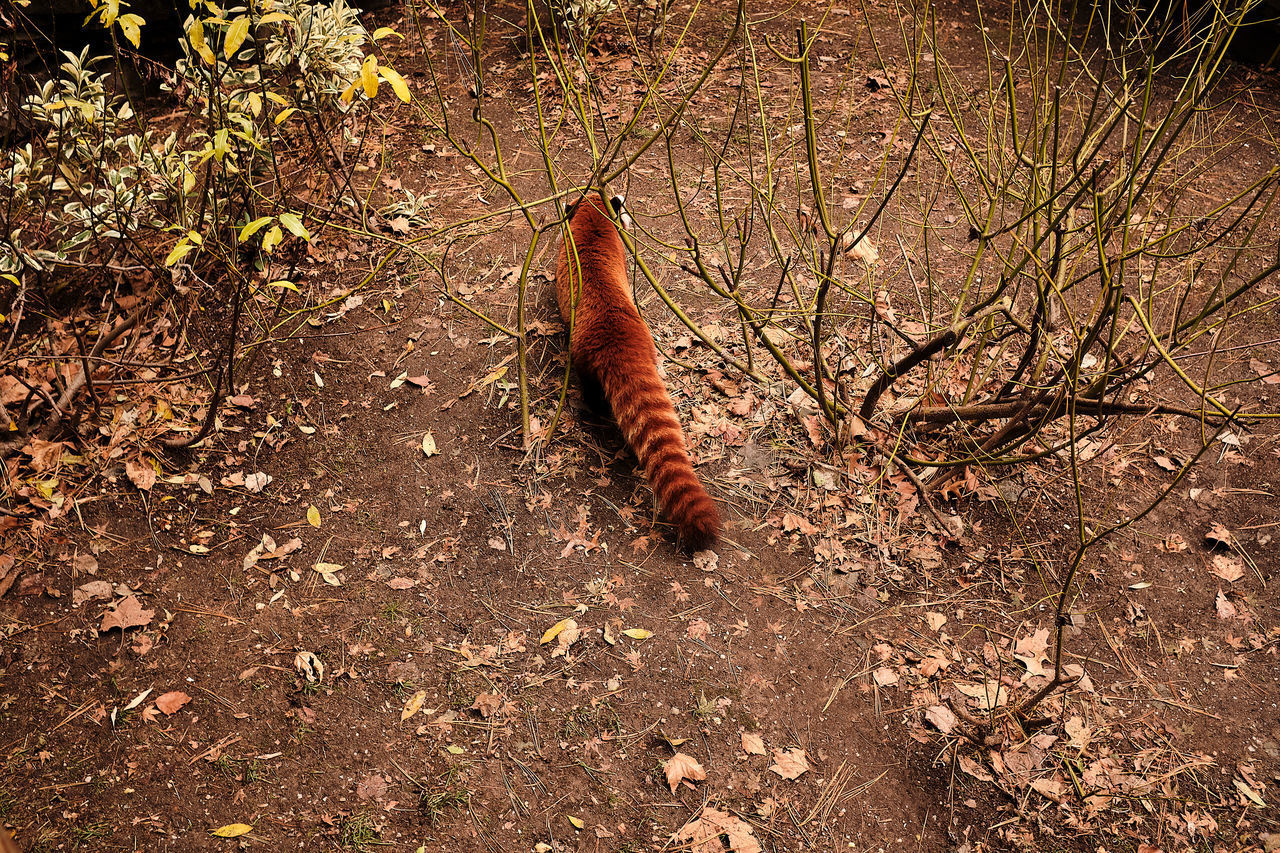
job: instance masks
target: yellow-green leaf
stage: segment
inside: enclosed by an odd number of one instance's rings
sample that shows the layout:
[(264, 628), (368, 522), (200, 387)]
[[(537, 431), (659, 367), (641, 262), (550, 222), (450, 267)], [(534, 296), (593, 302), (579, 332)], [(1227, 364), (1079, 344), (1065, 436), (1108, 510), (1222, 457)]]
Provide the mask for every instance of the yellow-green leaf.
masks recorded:
[(455, 755), (459, 755), (464, 754), (465, 750), (463, 747), (455, 745), (450, 745), (445, 749), (451, 754)]
[(545, 632), (540, 639), (539, 644), (544, 645), (552, 641), (568, 627), (572, 623), (577, 623), (571, 618), (567, 618), (558, 622)]
[(167, 256), (164, 262), (164, 266), (172, 266), (183, 259), (187, 254), (191, 252), (194, 246), (184, 239), (177, 244)]
[(188, 30), (187, 33), (189, 42), (193, 50), (209, 65), (215, 65), (216, 58), (206, 41), (201, 20), (196, 20)]
[(573, 815), (565, 815), (570, 823), (575, 829), (580, 830), (585, 829), (585, 822), (580, 818)]
[(141, 16), (131, 13), (127, 13), (119, 17), (118, 22), (123, 35), (129, 41), (136, 47), (140, 47), (140, 28), (145, 24), (145, 20)]
[(272, 221), (272, 217), (267, 216), (256, 219), (246, 224), (240, 231), (238, 235), (238, 241), (243, 242), (247, 239), (255, 234)]
[(273, 225), (271, 229), (268, 231), (263, 240), (263, 250), (269, 253), (283, 240), (283, 233), (279, 225)]
[(401, 101), (408, 103), (411, 99), (410, 92), (406, 82), (401, 75), (390, 67), (383, 66), (380, 70), (381, 75), (391, 86), (394, 92)]
[(242, 15), (233, 20), (227, 30), (224, 45), (224, 54), (228, 59), (232, 59), (247, 37), (250, 21), (248, 17)]
[(220, 128), (215, 133), (213, 139), (212, 149), (216, 159), (221, 163), (230, 151), (229, 139), (230, 137), (230, 132), (228, 128)]
[(637, 628), (631, 628), (623, 631), (623, 634), (633, 639), (644, 640), (651, 638), (653, 636), (653, 632), (645, 629)]
[(291, 21), (296, 19), (292, 16), (283, 12), (271, 12), (261, 17), (258, 22), (260, 25), (264, 25), (286, 20)]
[(307, 520), (310, 525), (316, 528), (321, 527), (321, 518), (319, 510), (314, 505), (310, 505), (307, 511)]
[(234, 838), (242, 836), (252, 831), (253, 827), (251, 825), (240, 823), (233, 823), (218, 828), (212, 831), (211, 835), (224, 838)]
[(310, 242), (310, 235), (299, 217), (293, 213), (287, 212), (279, 215), (279, 220), (281, 224), (291, 232), (294, 236)]
[(354, 98), (354, 94), (360, 83), (360, 78), (358, 78), (346, 87), (340, 96), (340, 101), (345, 104), (350, 104)]
[(296, 293), (300, 292), (297, 286), (292, 281), (286, 280), (276, 280), (268, 283), (268, 287), (288, 289)]
[(376, 96), (378, 85), (378, 64), (376, 56), (370, 55), (365, 60), (362, 66), (360, 74), (360, 81), (367, 97), (371, 99)]
[(403, 40), (404, 36), (391, 27), (379, 27), (372, 35), (372, 39), (376, 41), (386, 36), (393, 35)]
[(288, 119), (293, 114), (298, 111), (296, 107), (288, 107), (277, 114), (273, 122), (278, 126)]

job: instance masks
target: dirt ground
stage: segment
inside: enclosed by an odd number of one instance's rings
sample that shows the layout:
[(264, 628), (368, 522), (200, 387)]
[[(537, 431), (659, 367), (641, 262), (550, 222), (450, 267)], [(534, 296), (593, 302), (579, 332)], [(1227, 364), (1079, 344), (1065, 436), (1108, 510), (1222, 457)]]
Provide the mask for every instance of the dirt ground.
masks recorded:
[[(1280, 689), (1274, 674), (1280, 647), (1280, 432), (1267, 425), (1214, 447), (1157, 512), (1091, 554), (1078, 585), (1068, 658), (1087, 678), (1045, 704), (1043, 728), (974, 740), (946, 709), (945, 695), (1024, 694), (1043, 681), (1056, 575), (1073, 547), (1073, 497), (1060, 460), (996, 481), (954, 503), (965, 532), (942, 536), (921, 516), (867, 506), (887, 523), (849, 526), (842, 560), (831, 559), (830, 496), (796, 413), (761, 388), (749, 400), (742, 384), (681, 363), (713, 364), (652, 298), (641, 300), (663, 351), (680, 355), (665, 368), (703, 476), (728, 518), (727, 540), (715, 555), (683, 556), (653, 513), (651, 492), (613, 428), (587, 417), (571, 395), (566, 429), (532, 454), (521, 450), (510, 343), (438, 296), (428, 272), (403, 258), (355, 294), (375, 246), (333, 234), (319, 239), (307, 277), (313, 292), (335, 297), (295, 338), (266, 345), (205, 446), (184, 456), (154, 455), (163, 471), (143, 490), (118, 458), (44, 529), (45, 554), (15, 554), (24, 574), (0, 603), (0, 814), (28, 851), (220, 850), (567, 851), (1271, 851), (1280, 838)], [(1199, 428), (1170, 419), (1132, 419), (1102, 440), (1091, 498), (1111, 508), (1139, 507), (1166, 486)], [(438, 194), (437, 207), (456, 219), (485, 208), (473, 174), (404, 111), (385, 140), (382, 180)], [(507, 318), (524, 249), (502, 228), (474, 236), (460, 256), (468, 303)], [(564, 344), (549, 282), (540, 279), (532, 309), (535, 413), (553, 409), (564, 370)], [(1248, 77), (1255, 118), (1280, 115), (1275, 75)], [(621, 86), (626, 58), (601, 52), (596, 71)], [(1242, 172), (1277, 163), (1274, 144), (1261, 140)], [(639, 175), (627, 193), (640, 217), (654, 188)], [(132, 400), (110, 417), (147, 419), (154, 399)], [(868, 98), (866, 126), (880, 127), (895, 106)], [(853, 38), (834, 26), (829, 51), (847, 59)], [(975, 24), (960, 6), (943, 8), (959, 32)], [(1249, 332), (1266, 341), (1280, 329), (1273, 313)], [(523, 112), (497, 114), (515, 139)], [(213, 834), (236, 823), (253, 829), (232, 839)], [(1247, 355), (1280, 366), (1272, 346)], [(550, 276), (551, 247), (536, 266)]]

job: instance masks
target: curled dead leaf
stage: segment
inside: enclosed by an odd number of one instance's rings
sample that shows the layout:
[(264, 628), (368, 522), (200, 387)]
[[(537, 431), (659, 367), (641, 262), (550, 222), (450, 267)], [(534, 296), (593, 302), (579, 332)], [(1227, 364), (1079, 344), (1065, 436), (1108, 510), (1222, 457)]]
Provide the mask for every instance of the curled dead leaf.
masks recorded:
[(314, 653), (307, 651), (300, 651), (295, 655), (294, 664), (298, 672), (309, 682), (318, 684), (323, 681), (324, 669), (323, 663)]

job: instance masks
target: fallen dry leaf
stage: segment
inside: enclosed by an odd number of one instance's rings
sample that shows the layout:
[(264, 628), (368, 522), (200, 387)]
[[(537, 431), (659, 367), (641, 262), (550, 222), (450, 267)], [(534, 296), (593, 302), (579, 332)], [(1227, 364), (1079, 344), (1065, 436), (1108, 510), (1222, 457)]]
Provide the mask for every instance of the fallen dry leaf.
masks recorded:
[(1235, 547), (1236, 541), (1232, 533), (1220, 523), (1214, 521), (1204, 535), (1205, 546), (1211, 549), (1230, 550)]
[(150, 490), (155, 484), (157, 477), (157, 472), (152, 465), (142, 460), (131, 460), (125, 463), (126, 473), (130, 481), (139, 489), (143, 491)]
[(374, 773), (367, 776), (357, 784), (356, 795), (360, 800), (374, 800), (379, 799), (387, 793), (388, 785), (385, 777), (378, 773)]
[(408, 719), (418, 712), (423, 706), (427, 694), (425, 690), (417, 690), (406, 702), (401, 713), (401, 720), (402, 722)]
[(110, 582), (103, 580), (95, 580), (84, 584), (72, 591), (72, 602), (73, 608), (91, 600), (110, 600), (113, 596), (113, 587)]
[(46, 441), (36, 438), (31, 441), (23, 450), (31, 456), (31, 468), (37, 472), (43, 472), (55, 468), (60, 460), (65, 446), (63, 442), (54, 442)]
[(787, 750), (775, 749), (773, 754), (775, 762), (768, 769), (787, 780), (794, 780), (811, 769), (804, 748), (792, 748)]
[(167, 716), (174, 714), (184, 706), (191, 701), (191, 697), (186, 693), (179, 691), (170, 691), (158, 697), (155, 701), (156, 707)]
[(1267, 363), (1255, 358), (1251, 358), (1249, 363), (1251, 368), (1262, 380), (1264, 384), (1280, 384), (1280, 371), (1274, 370)]
[(1218, 590), (1215, 601), (1215, 605), (1217, 614), (1220, 619), (1231, 619), (1238, 617), (1238, 612), (1235, 606), (1231, 603), (1222, 590)]
[(707, 805), (694, 820), (691, 820), (675, 833), (675, 840), (682, 843), (680, 849), (695, 853), (760, 853), (762, 848), (750, 825), (738, 817)]
[(678, 752), (664, 764), (665, 775), (673, 795), (682, 781), (701, 781), (706, 779), (706, 772), (696, 759), (682, 752)]
[(1209, 570), (1211, 574), (1229, 583), (1233, 583), (1243, 577), (1245, 573), (1243, 561), (1238, 558), (1224, 554), (1213, 554)]
[(785, 532), (798, 532), (805, 535), (813, 535), (819, 533), (819, 528), (801, 516), (791, 513), (785, 513), (782, 519), (782, 526)]
[(308, 682), (319, 683), (323, 680), (324, 670), (323, 662), (313, 653), (305, 650), (296, 653), (294, 663), (297, 670)]
[(223, 826), (211, 831), (211, 835), (224, 838), (233, 838), (245, 835), (254, 829), (251, 825), (240, 823), (235, 823)]
[(955, 714), (946, 705), (933, 705), (926, 709), (924, 718), (943, 734), (948, 734), (954, 729), (958, 722)]
[(762, 737), (758, 734), (743, 732), (741, 736), (741, 743), (743, 751), (748, 754), (765, 755), (766, 751)]
[(11, 554), (0, 554), (0, 596), (3, 596), (10, 589), (20, 573), (21, 569), (17, 568), (16, 560)]
[(878, 687), (890, 687), (896, 685), (899, 680), (897, 673), (892, 669), (888, 667), (881, 667), (872, 672), (873, 680)]
[(479, 693), (470, 709), (479, 711), (482, 717), (487, 719), (500, 710), (503, 704), (503, 700), (499, 695), (492, 693)]
[(119, 627), (122, 631), (132, 627), (140, 627), (149, 624), (156, 612), (143, 608), (136, 596), (130, 595), (118, 603), (115, 607), (108, 610), (104, 615), (99, 629), (104, 632)]
[(571, 626), (576, 627), (577, 625), (576, 621), (571, 618), (567, 618), (559, 621), (545, 631), (539, 641), (539, 645), (544, 645), (552, 641), (562, 632)]

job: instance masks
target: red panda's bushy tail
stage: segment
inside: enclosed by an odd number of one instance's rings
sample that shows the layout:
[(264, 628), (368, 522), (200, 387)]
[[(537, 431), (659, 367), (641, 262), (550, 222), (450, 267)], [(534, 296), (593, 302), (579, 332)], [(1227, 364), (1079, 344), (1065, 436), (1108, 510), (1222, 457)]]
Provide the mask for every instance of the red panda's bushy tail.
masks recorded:
[(682, 543), (691, 551), (703, 550), (716, 544), (721, 530), (721, 521), (718, 509), (701, 484), (693, 468), (673, 405), (651, 359), (641, 356), (633, 360), (626, 370), (601, 371), (598, 375), (617, 424), (641, 463), (665, 517), (677, 527)]

